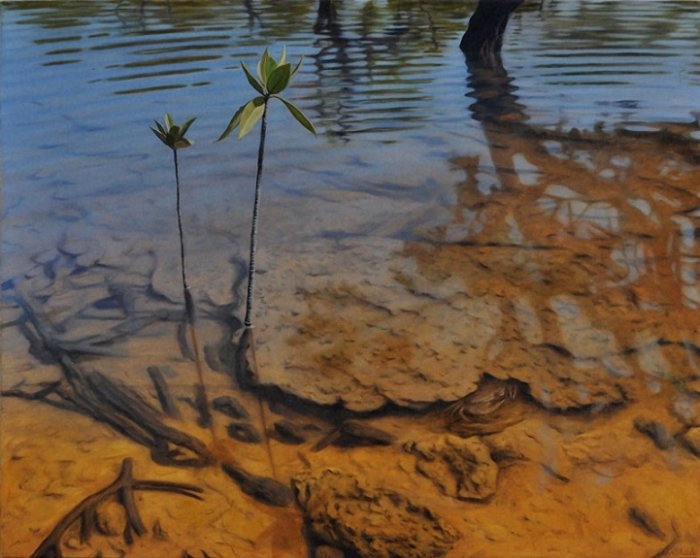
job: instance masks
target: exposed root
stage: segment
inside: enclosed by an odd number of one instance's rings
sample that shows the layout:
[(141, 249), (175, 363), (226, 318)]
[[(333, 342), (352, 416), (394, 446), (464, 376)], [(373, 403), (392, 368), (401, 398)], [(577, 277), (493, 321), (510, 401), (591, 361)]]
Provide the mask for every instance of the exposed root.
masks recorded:
[(62, 518), (32, 554), (30, 558), (63, 558), (61, 545), (63, 537), (67, 531), (76, 521), (80, 521), (80, 543), (87, 543), (94, 531), (99, 529), (97, 509), (99, 505), (112, 499), (116, 500), (119, 505), (123, 507), (126, 516), (124, 530), (122, 535), (126, 544), (132, 544), (135, 536), (142, 536), (147, 532), (134, 500), (134, 492), (138, 490), (169, 492), (201, 500), (202, 489), (196, 486), (187, 484), (150, 480), (138, 480), (133, 478), (133, 462), (131, 458), (125, 458), (122, 464), (121, 470), (116, 480), (105, 488), (89, 496), (83, 500)]

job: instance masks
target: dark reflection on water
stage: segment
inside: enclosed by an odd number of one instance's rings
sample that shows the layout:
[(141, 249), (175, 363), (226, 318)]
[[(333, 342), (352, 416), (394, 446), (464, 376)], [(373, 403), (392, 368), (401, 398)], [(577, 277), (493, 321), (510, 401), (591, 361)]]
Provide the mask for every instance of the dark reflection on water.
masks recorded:
[[(512, 16), (500, 69), (467, 68), (457, 46), (475, 2), (426, 0), (257, 2), (71, 1), (1, 3), (2, 285), (7, 296), (29, 295), (70, 357), (153, 396), (141, 373), (150, 365), (162, 366), (186, 418), (177, 424), (204, 441), (208, 433), (197, 429), (189, 363), (182, 329), (175, 326), (181, 309), (170, 159), (147, 128), (167, 110), (179, 120), (199, 116), (190, 133), (196, 143), (180, 157), (191, 278), (214, 396), (233, 393), (254, 411), (258, 402), (230, 387), (231, 333), (237, 325), (254, 169), (256, 141), (214, 143), (235, 108), (251, 95), (238, 61), (252, 62), (266, 46), (306, 61), (289, 93), (320, 129), (316, 138), (297, 128), (279, 106), (272, 110), (265, 176), (257, 336), (260, 379), (304, 399), (360, 411), (458, 402), (449, 409), (450, 424), (413, 421), (412, 415), (378, 416), (414, 453), (391, 445), (381, 457), (332, 442), (357, 428), (326, 423), (330, 411), (307, 417), (309, 445), (284, 445), (286, 423), (275, 431), (279, 475), (289, 477), (308, 465), (344, 465), (385, 480), (387, 463), (397, 463), (397, 480), (444, 511), (464, 535), (453, 556), (480, 548), (511, 556), (516, 545), (524, 554), (591, 555), (602, 546), (617, 555), (649, 555), (679, 541), (692, 543), (693, 504), (672, 495), (697, 488), (686, 436), (697, 428), (700, 288), (699, 208), (700, 12), (691, 1), (605, 2), (566, 0), (527, 3)], [(251, 503), (227, 500), (231, 487), (206, 470), (208, 511), (202, 515), (185, 506), (168, 510), (184, 525), (171, 541), (179, 554), (186, 538), (230, 543), (209, 555), (302, 555), (299, 514), (264, 515)], [(8, 442), (18, 502), (52, 493), (58, 504), (23, 530), (21, 505), (10, 509), (10, 548), (26, 556), (75, 497), (61, 493), (65, 486), (104, 485), (103, 479), (71, 470), (72, 453), (58, 478), (36, 439), (53, 435), (64, 450), (79, 433), (52, 427), (81, 413), (51, 415), (33, 441), (22, 407), (13, 408)], [(431, 454), (418, 438), (447, 430), (468, 437), (476, 433), (498, 457), (502, 484), (489, 507), (449, 500), (413, 475), (415, 456)], [(18, 306), (8, 302), (3, 333), (3, 389), (55, 381), (55, 367), (38, 365)], [(136, 451), (110, 430), (114, 443), (108, 450), (81, 440), (91, 471), (101, 458)], [(234, 446), (263, 475), (269, 457), (260, 446)], [(367, 430), (365, 436), (390, 446), (392, 437)], [(216, 460), (228, 451), (225, 443), (206, 450)], [(650, 453), (646, 443), (667, 445), (665, 454)], [(639, 487), (657, 483), (659, 492), (639, 493)], [(622, 521), (625, 538), (608, 531)], [(483, 408), (500, 414), (492, 424)], [(219, 522), (220, 508), (235, 516)]]

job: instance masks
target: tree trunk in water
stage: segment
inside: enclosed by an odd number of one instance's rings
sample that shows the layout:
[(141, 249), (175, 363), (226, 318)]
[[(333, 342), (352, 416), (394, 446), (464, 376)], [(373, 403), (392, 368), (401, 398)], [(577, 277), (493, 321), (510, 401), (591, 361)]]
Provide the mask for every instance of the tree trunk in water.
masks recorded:
[(460, 43), (460, 48), (464, 53), (470, 66), (498, 68), (502, 66), (501, 57), (501, 52), (503, 37), (510, 15), (525, 0), (479, 0), (477, 8), (471, 18), (467, 29)]

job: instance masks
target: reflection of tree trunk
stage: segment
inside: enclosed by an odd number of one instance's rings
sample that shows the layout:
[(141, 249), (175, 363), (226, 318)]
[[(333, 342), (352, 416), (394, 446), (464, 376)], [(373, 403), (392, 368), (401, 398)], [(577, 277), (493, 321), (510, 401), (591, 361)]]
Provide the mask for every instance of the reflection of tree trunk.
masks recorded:
[(470, 89), (468, 95), (475, 100), (469, 107), (474, 120), (480, 122), (485, 136), (490, 147), (490, 153), (495, 172), (503, 189), (516, 188), (517, 177), (513, 170), (513, 155), (521, 151), (531, 152), (532, 137), (527, 132), (525, 122), (527, 118), (524, 105), (518, 101), (517, 87), (499, 60), (496, 66), (487, 66), (471, 63), (468, 58), (467, 63), (469, 71), (467, 82)]
[(470, 65), (498, 68), (501, 64), (501, 49), (505, 30), (511, 13), (525, 0), (479, 0), (477, 8), (470, 20), (468, 28), (461, 40), (460, 47), (465, 54)]
[(473, 118), (483, 124), (499, 124), (524, 122), (527, 118), (524, 111), (525, 106), (518, 102), (516, 92), (518, 88), (503, 67), (497, 68), (469, 67), (468, 85), (472, 91), (468, 95), (476, 100), (470, 107)]
[(244, 6), (248, 15), (248, 23), (249, 27), (253, 27), (256, 21), (262, 25), (262, 22), (259, 13), (255, 8), (250, 0), (244, 0), (243, 3)]
[[(567, 239), (566, 249), (607, 263), (605, 269), (590, 267), (591, 283), (595, 289), (615, 289), (630, 294), (630, 313), (639, 311), (638, 299), (673, 308), (678, 315), (684, 315), (690, 307), (683, 281), (684, 252), (679, 243), (680, 209), (694, 203), (692, 191), (681, 183), (670, 186), (666, 177), (658, 185), (645, 187), (642, 181), (650, 182), (654, 172), (669, 166), (676, 156), (681, 160), (688, 158), (681, 135), (676, 143), (668, 131), (641, 136), (638, 143), (631, 133), (554, 129), (529, 123), (526, 108), (518, 99), (518, 88), (498, 56), (508, 15), (521, 3), (516, 1), (481, 0), (462, 43), (468, 70), (468, 96), (474, 100), (469, 109), (474, 120), (479, 122), (489, 148), (487, 161), (466, 156), (457, 162), (467, 170), (468, 177), (458, 191), (457, 219), (463, 219), (464, 208), (482, 212), (480, 222), (490, 221), (488, 227), (492, 234), (505, 234), (507, 217), (518, 226), (514, 228), (534, 245), (548, 245), (557, 238), (558, 247), (562, 248), (561, 239)], [(493, 174), (494, 184), (488, 198), (500, 210), (489, 214), (476, 176)], [(639, 182), (624, 177), (632, 168), (640, 175)], [(629, 160), (623, 173), (615, 162)], [(613, 173), (608, 183), (600, 178), (604, 172)], [(507, 201), (514, 193), (519, 198), (516, 205)], [(655, 155), (673, 144), (666, 155)], [(624, 329), (618, 329), (619, 339), (625, 339)], [(538, 222), (531, 217), (537, 214), (542, 217)], [(498, 24), (500, 37), (493, 35)], [(615, 181), (621, 182), (624, 188), (615, 187)], [(474, 50), (465, 50), (465, 41)], [(692, 323), (693, 317), (679, 322)], [(518, 165), (527, 173), (521, 176)], [(543, 237), (547, 225), (550, 232)]]
[(319, 0), (317, 15), (317, 19), (314, 26), (314, 33), (320, 33), (325, 30), (328, 31), (331, 36), (338, 36), (337, 19), (337, 11), (335, 6), (331, 0)]

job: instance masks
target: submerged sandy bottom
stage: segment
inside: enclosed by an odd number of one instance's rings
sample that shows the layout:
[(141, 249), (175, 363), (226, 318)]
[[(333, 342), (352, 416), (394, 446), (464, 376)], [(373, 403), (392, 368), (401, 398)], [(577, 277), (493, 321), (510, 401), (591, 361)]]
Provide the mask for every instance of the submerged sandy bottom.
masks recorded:
[[(240, 253), (223, 234), (212, 240), (203, 229), (191, 235), (192, 275), (198, 314), (197, 330), (208, 400), (229, 396), (245, 410), (240, 417), (214, 409), (212, 427), (198, 426), (197, 369), (187, 355), (192, 348), (181, 325), (182, 307), (174, 242), (145, 236), (64, 235), (57, 247), (32, 253), (5, 286), (2, 390), (2, 556), (27, 558), (72, 509), (113, 482), (127, 459), (133, 464), (133, 498), (144, 528), (140, 534), (126, 528), (125, 494), (100, 500), (81, 520), (93, 529), (80, 531), (80, 519), (64, 527), (60, 541), (64, 556), (208, 557), (395, 556), (497, 557), (526, 556), (700, 556), (696, 502), (700, 489), (700, 323), (698, 319), (698, 171), (686, 142), (660, 144), (655, 136), (627, 139), (622, 135), (600, 148), (593, 138), (526, 138), (486, 159), (455, 157), (454, 168), (466, 175), (446, 209), (421, 221), (421, 203), (369, 193), (316, 192), (314, 197), (270, 203), (265, 208), (270, 224), (263, 235), (254, 348), (245, 352), (261, 390), (242, 389), (234, 361), (240, 333), (233, 315), (241, 315)], [(114, 382), (122, 395), (135, 392), (159, 423), (157, 435), (95, 388), (96, 370)], [(187, 448), (157, 445), (174, 431), (201, 442), (206, 466), (156, 464), (153, 459), (187, 460)], [(270, 493), (252, 495), (222, 469), (223, 462), (281, 483)], [(166, 416), (147, 368), (161, 369), (180, 417)], [(202, 492), (152, 491), (152, 481), (192, 485)], [(323, 216), (316, 220), (293, 221), (298, 214)], [(77, 381), (65, 375), (72, 365), (79, 371)], [(26, 319), (27, 301), (36, 321)], [(119, 416), (120, 428), (104, 417)], [(502, 186), (487, 194), (489, 181)]]
[[(648, 557), (668, 548), (670, 555), (697, 556), (700, 552), (697, 530), (697, 495), (700, 490), (700, 460), (678, 442), (663, 450), (633, 425), (641, 417), (661, 423), (672, 433), (683, 427), (669, 411), (673, 402), (666, 391), (611, 411), (554, 415), (528, 402), (514, 401), (508, 411), (519, 418), (516, 423), (479, 438), (497, 460), (497, 481), (492, 486), (477, 474), (474, 482), (493, 492), (482, 501), (456, 499), (454, 486), (465, 480), (446, 465), (430, 479), (417, 470), (418, 458), (409, 448), (449, 437), (442, 414), (390, 415), (367, 419), (366, 423), (396, 436), (391, 446), (312, 448), (332, 427), (329, 422), (276, 405), (273, 410), (264, 405), (266, 427), (285, 418), (305, 426), (310, 439), (298, 445), (269, 440), (276, 478), (285, 483), (298, 474), (331, 468), (352, 475), (368, 486), (392, 490), (427, 508), (460, 535), (446, 556), (613, 556)], [(104, 533), (94, 533), (88, 542), (81, 542), (78, 525), (69, 528), (63, 540), (65, 556), (137, 556), (146, 558), (173, 556), (251, 556), (296, 557), (308, 555), (303, 514), (295, 504), (284, 509), (259, 502), (247, 495), (216, 465), (199, 469), (156, 466), (145, 448), (89, 418), (37, 403), (8, 398), (3, 400), (3, 557), (28, 557), (58, 521), (83, 499), (109, 485), (116, 477), (123, 459), (134, 459), (134, 478), (189, 483), (203, 488), (201, 502), (178, 494), (137, 491), (136, 502), (147, 531), (129, 546), (123, 538), (123, 511), (113, 499), (99, 507)], [(264, 445), (233, 441), (226, 433), (227, 418), (215, 412), (215, 441), (209, 431), (194, 426), (197, 417), (182, 403), (183, 419), (173, 423), (204, 441), (219, 459), (233, 459), (254, 474), (272, 476), (272, 469)], [(254, 398), (237, 392), (216, 377), (211, 382), (210, 395), (233, 394), (251, 410), (251, 423), (259, 432), (264, 429)], [(405, 529), (388, 515), (382, 528), (390, 535)], [(141, 370), (149, 363), (131, 358), (122, 365)], [(150, 341), (150, 348), (172, 349), (168, 340)], [(191, 385), (175, 386), (177, 394), (191, 392)], [(154, 400), (148, 385), (141, 391)]]

